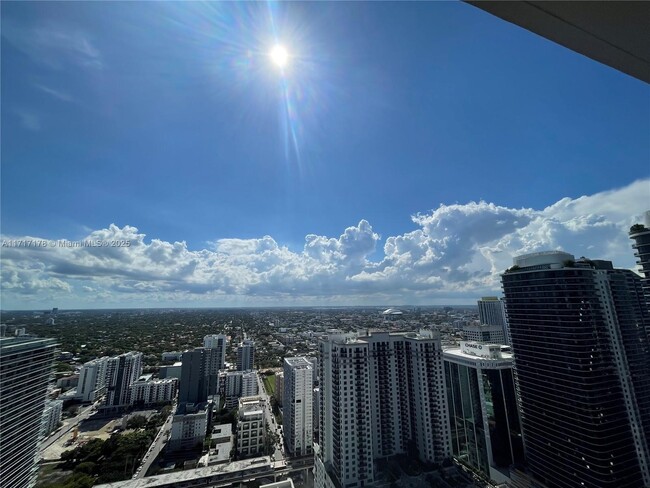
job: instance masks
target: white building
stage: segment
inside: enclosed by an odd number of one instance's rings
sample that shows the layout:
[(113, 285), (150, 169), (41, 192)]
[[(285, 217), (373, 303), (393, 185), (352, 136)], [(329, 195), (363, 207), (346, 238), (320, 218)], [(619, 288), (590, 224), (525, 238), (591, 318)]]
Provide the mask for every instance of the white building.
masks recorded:
[(79, 374), (79, 378), (77, 386), (77, 396), (83, 403), (88, 402), (92, 403), (99, 399), (106, 391), (106, 382), (108, 357), (103, 357), (84, 363)]
[(119, 408), (130, 404), (131, 385), (139, 378), (142, 373), (142, 353), (133, 351), (108, 359), (107, 364), (107, 368), (106, 385), (107, 391), (104, 404), (105, 408), (110, 408), (114, 407)]
[(244, 397), (254, 396), (258, 394), (258, 384), (257, 373), (253, 371), (231, 371), (220, 373), (219, 377), (221, 395), (225, 398), (225, 408), (233, 408), (237, 407), (239, 398)]
[(227, 342), (227, 338), (225, 335), (217, 334), (213, 334), (211, 335), (206, 335), (203, 340), (203, 347), (206, 349), (210, 349), (210, 357), (209, 361), (208, 374), (216, 375), (219, 371), (225, 369), (225, 362)]
[(236, 360), (237, 364), (237, 370), (240, 371), (254, 370), (255, 345), (253, 340), (249, 339), (244, 339), (242, 343), (238, 346), (237, 351), (237, 356)]
[(365, 337), (357, 337), (351, 334), (333, 336), (320, 343), (320, 422), (319, 445), (313, 447), (316, 453), (315, 474), (316, 486), (343, 486), (349, 488), (371, 485), (375, 480), (374, 460), (409, 452), (410, 445), (416, 449), (422, 462), (434, 464), (451, 457), (451, 444), (441, 342), (438, 332), (423, 330), (418, 333), (374, 333)]
[(312, 455), (313, 451), (313, 376), (312, 363), (303, 357), (284, 358), (284, 371), (283, 430), (285, 446), (290, 454), (294, 456)]
[(45, 406), (43, 413), (41, 436), (47, 436), (57, 429), (62, 418), (62, 412), (63, 400), (47, 400)]
[(198, 406), (184, 405), (184, 410), (174, 415), (171, 430), (168, 447), (172, 451), (186, 449), (192, 449), (203, 444), (206, 435), (211, 411), (210, 404), (203, 404)]
[(265, 419), (266, 403), (262, 397), (242, 397), (239, 401), (239, 407), (237, 427), (237, 451), (240, 457), (248, 457), (261, 454), (263, 453), (266, 434), (265, 431)]
[(138, 405), (149, 405), (159, 403), (164, 403), (171, 402), (175, 397), (178, 386), (178, 378), (168, 378), (166, 379), (160, 379), (145, 381), (138, 380), (131, 385), (131, 393), (130, 398), (131, 404)]
[(499, 325), (470, 324), (463, 327), (463, 335), (465, 340), (490, 343), (495, 344), (505, 344), (507, 343), (504, 331), (503, 326)]

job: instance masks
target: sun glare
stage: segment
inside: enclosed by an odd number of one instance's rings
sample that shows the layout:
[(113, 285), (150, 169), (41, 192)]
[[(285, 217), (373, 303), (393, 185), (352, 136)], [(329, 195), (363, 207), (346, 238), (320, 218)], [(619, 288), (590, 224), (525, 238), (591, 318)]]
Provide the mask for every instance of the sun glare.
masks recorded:
[(273, 63), (277, 66), (281, 68), (286, 67), (289, 57), (287, 50), (283, 46), (279, 45), (275, 45), (272, 49), (270, 53), (270, 57)]

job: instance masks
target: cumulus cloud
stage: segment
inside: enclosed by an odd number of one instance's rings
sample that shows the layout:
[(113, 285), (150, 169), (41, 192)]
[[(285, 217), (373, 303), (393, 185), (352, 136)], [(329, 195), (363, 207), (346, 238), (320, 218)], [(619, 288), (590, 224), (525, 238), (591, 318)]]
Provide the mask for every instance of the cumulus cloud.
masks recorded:
[(76, 246), (58, 243), (42, 247), (12, 247), (9, 243), (16, 239), (37, 241), (43, 237), (2, 236), (2, 302), (12, 309), (22, 304), (55, 300), (59, 303), (106, 305), (187, 305), (193, 303), (216, 306), (234, 304), (243, 305), (329, 303), (428, 303), (471, 302), (481, 295), (499, 293), (499, 274), (510, 265), (515, 255), (549, 249), (561, 249), (576, 255), (612, 260), (616, 266), (634, 268), (634, 260), (627, 231), (646, 209), (650, 192), (650, 180), (641, 180), (623, 188), (574, 199), (565, 198), (543, 209), (510, 208), (483, 201), (451, 205), (440, 205), (437, 209), (412, 216), (413, 231), (385, 238), (382, 257), (371, 261), (381, 237), (366, 220), (347, 228), (337, 237), (308, 234), (302, 251), (292, 251), (269, 236), (253, 239), (218, 239), (210, 249), (190, 250), (185, 242), (167, 242), (155, 238), (149, 239), (134, 226), (114, 226), (89, 232), (84, 241), (108, 245)]

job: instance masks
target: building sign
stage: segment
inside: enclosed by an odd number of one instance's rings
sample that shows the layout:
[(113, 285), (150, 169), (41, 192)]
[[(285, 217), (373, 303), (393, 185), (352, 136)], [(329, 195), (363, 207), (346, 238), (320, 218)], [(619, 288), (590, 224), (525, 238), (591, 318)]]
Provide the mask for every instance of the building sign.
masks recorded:
[(493, 359), (497, 359), (501, 357), (500, 350), (501, 345), (489, 344), (483, 344), (478, 342), (470, 341), (461, 341), (461, 350), (463, 353), (480, 357)]

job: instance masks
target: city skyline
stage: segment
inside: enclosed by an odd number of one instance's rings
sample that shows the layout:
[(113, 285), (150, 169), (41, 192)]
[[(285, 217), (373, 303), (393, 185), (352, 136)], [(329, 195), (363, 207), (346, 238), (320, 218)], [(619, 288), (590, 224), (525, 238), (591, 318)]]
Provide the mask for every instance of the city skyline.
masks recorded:
[[(637, 270), (626, 231), (649, 208), (650, 92), (646, 84), (460, 2), (404, 4), (115, 4), (109, 8), (102, 4), (6, 4), (2, 20), (2, 288), (4, 309), (349, 305), (410, 304), (417, 305), (470, 304), (481, 296), (500, 294), (499, 276), (516, 255), (555, 248), (613, 261), (616, 266)], [(268, 55), (278, 42), (285, 48), (280, 66)], [(67, 247), (84, 239), (100, 247)]]

